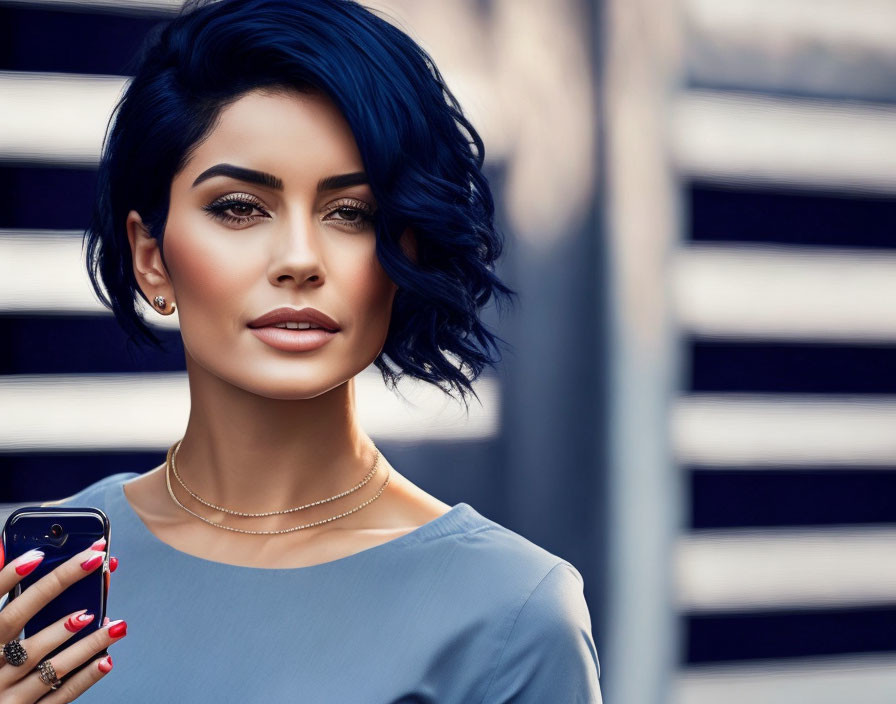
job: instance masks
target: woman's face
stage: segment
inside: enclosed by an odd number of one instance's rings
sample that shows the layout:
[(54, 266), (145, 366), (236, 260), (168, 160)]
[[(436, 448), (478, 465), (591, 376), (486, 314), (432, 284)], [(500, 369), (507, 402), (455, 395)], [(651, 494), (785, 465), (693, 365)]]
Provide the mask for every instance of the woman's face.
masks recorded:
[[(135, 269), (158, 269), (167, 280), (162, 282), (136, 274), (149, 300), (160, 293), (176, 303), (189, 366), (193, 364), (235, 386), (270, 398), (312, 398), (345, 382), (370, 365), (382, 350), (388, 331), (393, 299), (397, 288), (381, 267), (375, 253), (376, 236), (370, 217), (377, 209), (351, 129), (336, 106), (327, 97), (291, 92), (252, 91), (222, 110), (217, 126), (195, 150), (185, 168), (173, 179), (164, 242), (167, 271), (149, 237), (130, 235), (143, 254), (135, 254)], [(250, 322), (281, 306), (297, 310), (311, 306), (333, 319), (340, 329), (334, 334), (271, 329), (253, 332)], [(274, 338), (291, 340), (325, 337), (326, 343), (313, 349), (281, 349)], [(129, 216), (129, 233), (138, 231), (139, 216), (133, 210)], [(347, 177), (340, 183), (324, 182), (335, 177)]]

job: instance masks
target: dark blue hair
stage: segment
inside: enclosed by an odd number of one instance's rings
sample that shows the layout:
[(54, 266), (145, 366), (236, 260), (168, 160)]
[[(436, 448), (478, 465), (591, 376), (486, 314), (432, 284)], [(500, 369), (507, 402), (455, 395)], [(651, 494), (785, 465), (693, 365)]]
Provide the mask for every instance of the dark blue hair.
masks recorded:
[[(494, 201), (482, 169), (485, 147), (429, 55), (402, 31), (353, 0), (200, 0), (186, 3), (179, 16), (152, 29), (129, 72), (135, 76), (113, 112), (99, 168), (97, 196), (91, 223), (86, 233), (88, 271), (95, 291), (132, 340), (162, 346), (136, 309), (137, 295), (143, 296), (135, 279), (125, 225), (128, 212), (135, 209), (163, 251), (171, 181), (187, 162), (194, 148), (213, 128), (220, 110), (255, 88), (287, 88), (304, 92), (324, 92), (340, 108), (354, 135), (376, 202), (376, 254), (385, 272), (398, 285), (388, 335), (376, 365), (391, 389), (404, 374), (435, 384), (449, 395), (456, 387), (464, 403), (482, 369), (501, 360), (496, 341), (506, 342), (484, 326), (479, 314), (489, 300), (518, 296), (495, 275), (492, 267), (503, 249), (503, 238), (494, 225)], [(417, 262), (407, 258), (398, 241), (407, 226), (417, 235)]]

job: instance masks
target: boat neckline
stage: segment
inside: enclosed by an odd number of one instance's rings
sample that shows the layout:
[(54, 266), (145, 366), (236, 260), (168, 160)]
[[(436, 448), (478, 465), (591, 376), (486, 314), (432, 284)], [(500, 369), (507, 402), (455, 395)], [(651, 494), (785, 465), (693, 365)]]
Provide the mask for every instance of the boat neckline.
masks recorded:
[(162, 540), (152, 532), (130, 503), (124, 490), (124, 485), (129, 479), (118, 483), (113, 487), (115, 503), (128, 517), (143, 540), (184, 561), (200, 563), (220, 569), (261, 573), (296, 573), (331, 569), (373, 557), (382, 553), (387, 553), (403, 546), (418, 543), (441, 536), (455, 534), (468, 527), (476, 512), (469, 504), (462, 502), (453, 505), (448, 511), (402, 535), (384, 542), (335, 559), (309, 565), (295, 567), (273, 568), (249, 566), (210, 560), (176, 548)]

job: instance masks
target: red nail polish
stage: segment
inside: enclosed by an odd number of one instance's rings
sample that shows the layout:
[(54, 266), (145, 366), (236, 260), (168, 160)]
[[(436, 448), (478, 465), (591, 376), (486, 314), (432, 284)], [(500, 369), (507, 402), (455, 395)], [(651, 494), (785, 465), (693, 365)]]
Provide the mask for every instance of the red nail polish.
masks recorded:
[(122, 620), (118, 620), (110, 623), (108, 627), (110, 636), (114, 638), (124, 637), (127, 633), (127, 626), (126, 621)]
[(86, 560), (81, 563), (81, 567), (86, 571), (90, 571), (101, 565), (104, 559), (102, 555), (97, 555)]
[(99, 539), (90, 546), (91, 550), (101, 551), (105, 549), (106, 543), (105, 538)]
[(35, 550), (30, 550), (19, 558), (21, 561), (15, 568), (16, 573), (21, 576), (25, 576), (31, 573), (41, 562), (44, 558), (44, 554), (42, 551), (34, 549)]
[(112, 556), (111, 558), (110, 556), (110, 572), (114, 572), (116, 570), (118, 566), (118, 562), (119, 562), (117, 557)]
[(77, 632), (94, 620), (94, 614), (90, 613), (85, 613), (87, 610), (84, 610), (78, 614), (73, 615), (65, 622), (64, 627), (69, 631), (73, 633)]
[(98, 667), (100, 671), (105, 674), (109, 672), (113, 667), (111, 656), (107, 655), (107, 656), (98, 662)]

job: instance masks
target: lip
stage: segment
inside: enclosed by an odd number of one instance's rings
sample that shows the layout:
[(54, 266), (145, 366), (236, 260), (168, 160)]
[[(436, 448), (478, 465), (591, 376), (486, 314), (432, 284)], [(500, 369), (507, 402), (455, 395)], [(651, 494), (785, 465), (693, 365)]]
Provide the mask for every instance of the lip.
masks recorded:
[(283, 351), (292, 352), (304, 352), (314, 350), (324, 345), (335, 337), (337, 333), (322, 329), (292, 330), (267, 326), (258, 328), (250, 328), (251, 333), (270, 346)]
[(274, 326), (279, 323), (294, 322), (305, 322), (317, 325), (331, 333), (337, 332), (341, 329), (333, 319), (316, 309), (309, 307), (298, 309), (287, 307), (281, 307), (271, 311), (248, 323), (248, 327), (255, 329)]

